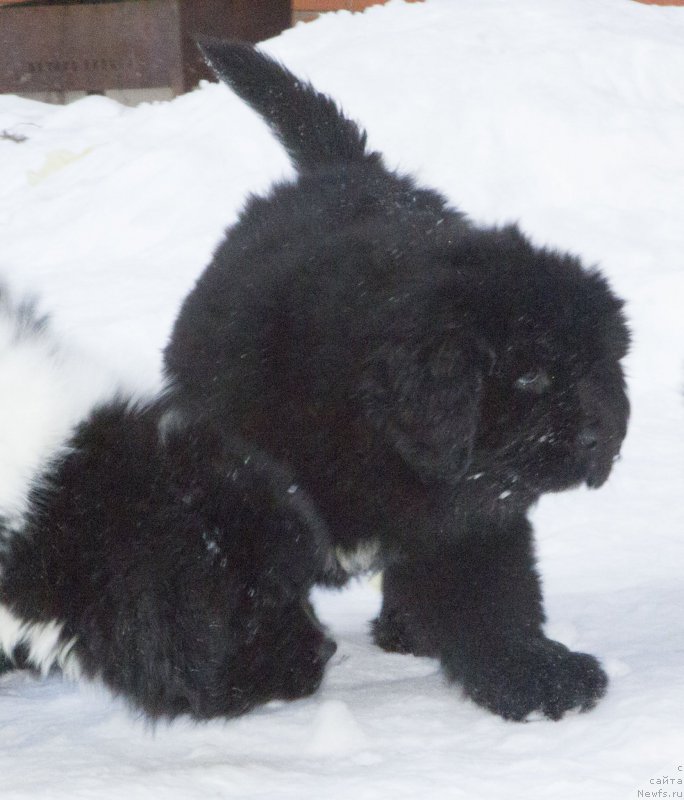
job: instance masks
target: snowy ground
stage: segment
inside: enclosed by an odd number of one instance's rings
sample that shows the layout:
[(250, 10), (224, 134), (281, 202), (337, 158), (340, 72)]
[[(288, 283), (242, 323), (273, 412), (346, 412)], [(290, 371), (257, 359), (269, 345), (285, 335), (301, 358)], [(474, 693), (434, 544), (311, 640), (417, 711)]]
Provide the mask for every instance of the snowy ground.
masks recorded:
[[(431, 0), (422, 5), (395, 2), (357, 16), (342, 12), (287, 32), (266, 47), (336, 98), (368, 128), (371, 145), (386, 152), (387, 160), (437, 186), (478, 221), (517, 221), (538, 240), (580, 253), (587, 262), (600, 263), (628, 304), (635, 342), (628, 364), (634, 416), (620, 465), (601, 492), (580, 491), (544, 499), (536, 514), (551, 636), (601, 657), (612, 679), (609, 694), (593, 712), (556, 722), (506, 723), (465, 701), (444, 682), (432, 660), (384, 654), (371, 646), (367, 625), (381, 600), (375, 587), (361, 584), (339, 595), (317, 594), (316, 603), (341, 645), (317, 697), (292, 704), (273, 704), (239, 720), (194, 726), (184, 721), (152, 730), (99, 689), (14, 674), (0, 679), (0, 797), (58, 799), (341, 798), (623, 798), (684, 796), (684, 226), (684, 9), (647, 6), (624, 0)], [(162, 348), (178, 305), (249, 190), (260, 190), (290, 171), (284, 156), (260, 122), (222, 87), (208, 85), (172, 102), (128, 108), (95, 96), (61, 108), (0, 96), (0, 131), (25, 140), (0, 139), (0, 277), (40, 293), (60, 330), (137, 384), (156, 385)]]

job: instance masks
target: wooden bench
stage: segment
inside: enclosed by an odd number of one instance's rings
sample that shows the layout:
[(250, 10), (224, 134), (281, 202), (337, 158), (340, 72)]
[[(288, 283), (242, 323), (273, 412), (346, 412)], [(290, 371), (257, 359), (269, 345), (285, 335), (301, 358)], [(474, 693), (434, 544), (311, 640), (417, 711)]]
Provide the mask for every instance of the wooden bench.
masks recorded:
[(119, 89), (145, 89), (170, 87), (174, 94), (189, 90), (202, 78), (212, 77), (194, 45), (193, 35), (202, 33), (254, 42), (277, 35), (291, 24), (290, 0), (116, 0), (110, 2), (37, 2), (33, 1), (0, 6), (0, 92), (22, 94), (84, 92), (102, 92)]

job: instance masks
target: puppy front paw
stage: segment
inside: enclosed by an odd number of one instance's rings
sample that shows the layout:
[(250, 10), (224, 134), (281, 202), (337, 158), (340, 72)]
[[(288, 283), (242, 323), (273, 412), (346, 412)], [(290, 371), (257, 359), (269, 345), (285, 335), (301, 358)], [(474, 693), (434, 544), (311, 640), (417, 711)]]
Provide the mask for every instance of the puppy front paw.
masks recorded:
[(569, 710), (576, 709), (583, 712), (591, 709), (605, 693), (608, 680), (597, 659), (590, 655), (571, 651), (560, 643), (541, 637), (517, 640), (485, 653), (479, 653), (476, 659), (466, 661), (453, 671), (453, 676), (462, 682), (465, 693), (476, 703), (509, 720), (521, 721), (534, 712), (540, 712), (549, 719), (558, 720)]

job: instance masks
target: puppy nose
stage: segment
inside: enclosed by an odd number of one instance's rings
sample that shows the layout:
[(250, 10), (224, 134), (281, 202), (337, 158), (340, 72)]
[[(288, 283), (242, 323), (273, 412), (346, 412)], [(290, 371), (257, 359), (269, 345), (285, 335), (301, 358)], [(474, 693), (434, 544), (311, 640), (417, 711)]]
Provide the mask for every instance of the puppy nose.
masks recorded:
[(577, 440), (578, 445), (583, 448), (589, 450), (595, 449), (598, 445), (599, 441), (598, 432), (594, 426), (588, 426), (581, 431), (578, 435)]
[(322, 664), (327, 663), (337, 650), (337, 646), (336, 642), (329, 638), (325, 638), (319, 648), (319, 658)]

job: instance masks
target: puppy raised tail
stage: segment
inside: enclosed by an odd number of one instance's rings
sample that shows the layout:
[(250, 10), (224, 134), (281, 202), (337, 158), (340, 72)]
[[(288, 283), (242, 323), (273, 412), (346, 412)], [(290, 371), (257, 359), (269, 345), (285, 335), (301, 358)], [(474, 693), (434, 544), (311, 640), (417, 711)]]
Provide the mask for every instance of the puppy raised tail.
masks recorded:
[(231, 42), (203, 36), (196, 39), (208, 64), (218, 77), (265, 120), (283, 145), (297, 171), (301, 173), (344, 162), (379, 161), (380, 155), (366, 150), (366, 133), (343, 114), (332, 99), (316, 90), (309, 83), (299, 79), (281, 64), (248, 44)]

